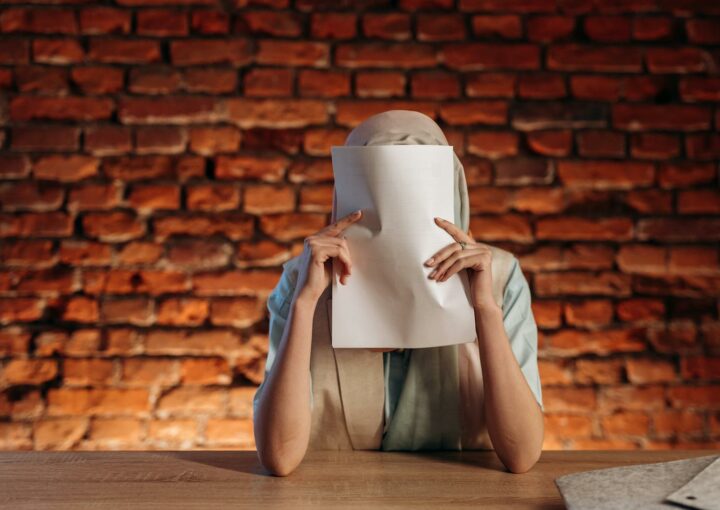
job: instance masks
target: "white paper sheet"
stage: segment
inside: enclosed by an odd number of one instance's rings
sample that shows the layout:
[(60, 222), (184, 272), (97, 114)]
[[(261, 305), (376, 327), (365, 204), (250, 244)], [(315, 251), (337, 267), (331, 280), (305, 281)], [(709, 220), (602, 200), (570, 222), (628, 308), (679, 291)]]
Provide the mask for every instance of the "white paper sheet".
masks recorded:
[(433, 347), (471, 342), (476, 338), (475, 323), (466, 271), (459, 272), (446, 281), (439, 283), (427, 277), (433, 268), (424, 265), (425, 260), (455, 240), (433, 221), (436, 216), (454, 222), (454, 200), (453, 147), (444, 145), (382, 145), (378, 146), (332, 146), (331, 151), (337, 198), (337, 219), (359, 209), (363, 210), (363, 218), (345, 230), (352, 262), (352, 275), (343, 286), (338, 280), (343, 263), (335, 258), (332, 285), (332, 344), (334, 348), (414, 348)]

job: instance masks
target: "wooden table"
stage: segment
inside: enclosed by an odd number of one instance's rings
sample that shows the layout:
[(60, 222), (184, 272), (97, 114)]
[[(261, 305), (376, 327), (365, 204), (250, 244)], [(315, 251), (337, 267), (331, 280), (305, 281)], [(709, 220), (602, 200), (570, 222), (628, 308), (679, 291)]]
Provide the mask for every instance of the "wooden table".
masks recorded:
[(0, 508), (24, 509), (63, 508), (71, 509), (170, 508), (174, 509), (275, 508), (283, 509), (322, 508), (519, 508), (561, 509), (565, 507), (553, 480), (563, 474), (608, 467), (673, 460), (714, 454), (718, 451), (692, 451), (629, 451), (571, 452), (547, 451), (531, 471), (521, 475), (507, 473), (492, 452), (379, 452), (365, 451), (308, 453), (299, 468), (288, 477), (272, 477), (260, 466), (255, 451), (230, 451), (0, 452)]

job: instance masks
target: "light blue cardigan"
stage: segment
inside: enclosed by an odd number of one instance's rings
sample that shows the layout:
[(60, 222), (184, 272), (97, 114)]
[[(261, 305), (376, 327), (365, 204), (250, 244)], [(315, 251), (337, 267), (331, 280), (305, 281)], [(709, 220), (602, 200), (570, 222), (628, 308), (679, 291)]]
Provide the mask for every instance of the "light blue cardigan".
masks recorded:
[[(444, 384), (442, 374), (423, 363), (418, 365), (429, 371), (426, 377), (406, 378), (410, 357), (418, 350), (406, 349), (383, 353), (385, 381), (385, 427), (381, 450), (445, 449), (450, 450), (460, 449), (457, 443), (459, 427), (457, 416), (458, 389)], [(528, 283), (521, 269), (518, 259), (514, 258), (508, 281), (503, 295), (503, 315), (504, 325), (512, 350), (527, 381), (538, 403), (542, 406), (542, 394), (537, 362), (537, 349), (538, 335), (536, 323), (531, 308), (531, 296)], [(269, 338), (269, 349), (266, 362), (266, 376), (272, 368), (287, 319), (295, 285), (289, 276), (290, 271), (284, 271), (279, 282), (270, 295), (267, 304), (270, 315)], [(438, 410), (438, 416), (418, 415), (414, 413), (413, 399), (423, 397), (423, 392), (436, 391), (442, 393), (436, 401), (446, 403), (447, 410)], [(406, 380), (428, 382), (420, 388), (415, 384), (405, 384)]]

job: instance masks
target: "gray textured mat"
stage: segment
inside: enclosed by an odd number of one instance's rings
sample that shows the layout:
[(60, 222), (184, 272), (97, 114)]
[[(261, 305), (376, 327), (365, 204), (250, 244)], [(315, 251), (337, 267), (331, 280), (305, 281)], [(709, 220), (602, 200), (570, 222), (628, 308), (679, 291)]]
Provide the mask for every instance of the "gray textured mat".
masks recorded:
[(701, 510), (720, 510), (720, 456), (718, 458), (698, 474), (686, 484), (668, 496), (666, 500)]
[(667, 496), (683, 487), (719, 457), (712, 455), (683, 460), (596, 470), (559, 477), (555, 481), (568, 509), (573, 510), (633, 510), (638, 509), (661, 510), (678, 509), (675, 504), (664, 502)]

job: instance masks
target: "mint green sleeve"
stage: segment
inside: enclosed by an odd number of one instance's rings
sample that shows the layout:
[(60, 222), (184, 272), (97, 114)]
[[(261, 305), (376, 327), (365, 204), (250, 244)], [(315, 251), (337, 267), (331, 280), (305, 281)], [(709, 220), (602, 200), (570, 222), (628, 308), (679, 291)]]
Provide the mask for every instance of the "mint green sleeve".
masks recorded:
[(538, 348), (538, 330), (531, 306), (532, 301), (529, 285), (523, 273), (518, 259), (515, 257), (504, 293), (503, 302), (503, 317), (504, 325), (512, 350), (524, 376), (538, 403), (543, 408), (542, 393), (537, 360)]

